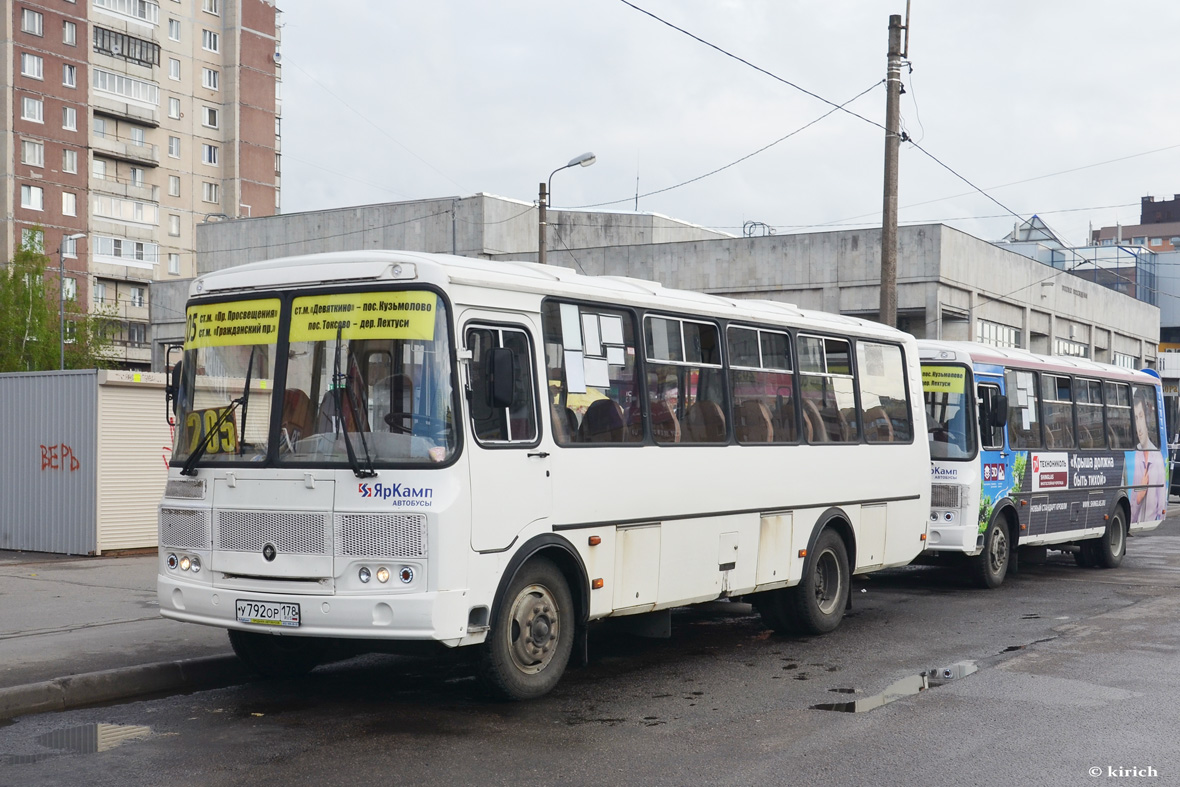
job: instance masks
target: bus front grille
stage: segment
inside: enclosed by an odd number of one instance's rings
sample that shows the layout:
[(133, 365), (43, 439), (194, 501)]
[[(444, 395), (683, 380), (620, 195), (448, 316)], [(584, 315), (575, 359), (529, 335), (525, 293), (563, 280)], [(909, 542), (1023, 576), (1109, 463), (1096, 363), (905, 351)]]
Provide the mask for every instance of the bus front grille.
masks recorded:
[(214, 549), (247, 552), (260, 552), (267, 543), (272, 544), (282, 554), (325, 555), (331, 553), (328, 541), (327, 514), (310, 512), (281, 512), (221, 510), (217, 514)]
[(947, 484), (933, 484), (931, 488), (931, 507), (936, 508), (959, 509), (962, 505), (962, 494), (963, 488), (961, 485)]
[(209, 522), (210, 518), (207, 510), (199, 509), (169, 508), (160, 507), (159, 512), (159, 545), (187, 549), (208, 549), (210, 544)]
[(418, 514), (341, 514), (336, 517), (334, 542), (336, 557), (426, 558), (427, 552), (426, 516)]

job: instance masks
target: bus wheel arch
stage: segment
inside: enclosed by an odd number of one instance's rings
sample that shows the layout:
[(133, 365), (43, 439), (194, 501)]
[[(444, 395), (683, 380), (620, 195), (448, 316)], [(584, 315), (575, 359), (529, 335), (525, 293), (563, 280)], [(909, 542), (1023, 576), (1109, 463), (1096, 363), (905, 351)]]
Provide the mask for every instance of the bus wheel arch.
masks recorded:
[(543, 534), (527, 542), (516, 552), (503, 573), (491, 608), (488, 637), (481, 647), (480, 672), (489, 691), (499, 699), (524, 700), (542, 696), (556, 685), (576, 648), (585, 653), (585, 634), (589, 605), (589, 592), (585, 569), (580, 557), (568, 542), (553, 534)]

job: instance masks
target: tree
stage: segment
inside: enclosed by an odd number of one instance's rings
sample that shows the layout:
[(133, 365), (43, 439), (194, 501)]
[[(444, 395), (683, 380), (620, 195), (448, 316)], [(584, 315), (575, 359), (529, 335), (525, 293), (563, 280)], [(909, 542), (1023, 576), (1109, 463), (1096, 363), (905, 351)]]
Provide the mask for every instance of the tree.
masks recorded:
[[(32, 232), (0, 275), (0, 372), (58, 370), (60, 362), (60, 282), (55, 274), (46, 282), (46, 273), (57, 269), (41, 247), (39, 232)], [(74, 296), (65, 301), (66, 332), (65, 363), (66, 369), (99, 368), (109, 366), (113, 361), (110, 336), (113, 322), (111, 313), (89, 314)]]

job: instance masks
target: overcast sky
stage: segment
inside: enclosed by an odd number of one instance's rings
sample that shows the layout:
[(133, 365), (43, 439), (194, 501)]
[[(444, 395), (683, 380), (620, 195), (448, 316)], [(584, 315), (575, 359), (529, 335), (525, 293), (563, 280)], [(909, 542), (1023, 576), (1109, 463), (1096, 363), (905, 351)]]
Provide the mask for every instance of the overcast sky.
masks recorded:
[[(281, 0), (283, 213), (484, 192), (531, 202), (550, 172), (586, 150), (597, 154), (596, 165), (559, 172), (553, 179), (553, 206), (570, 207), (622, 200), (604, 209), (634, 210), (638, 176), (639, 208), (740, 235), (744, 221), (764, 222), (781, 234), (824, 228), (880, 225), (884, 131), (840, 111), (718, 174), (647, 197), (747, 156), (825, 115), (832, 107), (680, 33), (618, 0), (316, 0)], [(1070, 243), (1084, 244), (1088, 226), (1138, 223), (1140, 197), (1180, 194), (1180, 76), (1172, 37), (1180, 34), (1180, 4), (1172, 0), (992, 0), (981, 1), (912, 0), (909, 51), (902, 108), (903, 127), (924, 149), (996, 199), (983, 196), (911, 145), (902, 143), (899, 182), (901, 223), (943, 222), (985, 239), (997, 240), (1011, 230), (1016, 215), (1040, 215)], [(906, 13), (903, 0), (632, 0), (634, 4), (781, 78), (838, 104), (869, 90), (848, 108), (883, 125), (888, 16)]]

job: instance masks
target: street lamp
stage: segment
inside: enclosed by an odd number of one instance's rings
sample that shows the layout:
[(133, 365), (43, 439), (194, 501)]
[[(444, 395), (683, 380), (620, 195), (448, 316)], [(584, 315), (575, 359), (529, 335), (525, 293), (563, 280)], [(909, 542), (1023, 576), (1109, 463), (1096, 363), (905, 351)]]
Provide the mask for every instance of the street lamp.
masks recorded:
[(64, 355), (65, 333), (64, 308), (65, 296), (65, 281), (64, 254), (67, 243), (76, 241), (86, 237), (86, 233), (77, 233), (63, 237), (58, 249), (59, 257), (59, 302), (60, 312), (59, 317), (60, 323), (59, 327), (60, 333), (60, 369), (64, 371)]
[(576, 166), (588, 167), (597, 161), (594, 153), (587, 152), (570, 160), (567, 164), (557, 168), (550, 175), (547, 182), (539, 183), (539, 224), (538, 263), (547, 264), (547, 239), (546, 235), (547, 219), (547, 207), (548, 197), (551, 191), (551, 185), (552, 177), (559, 171)]

